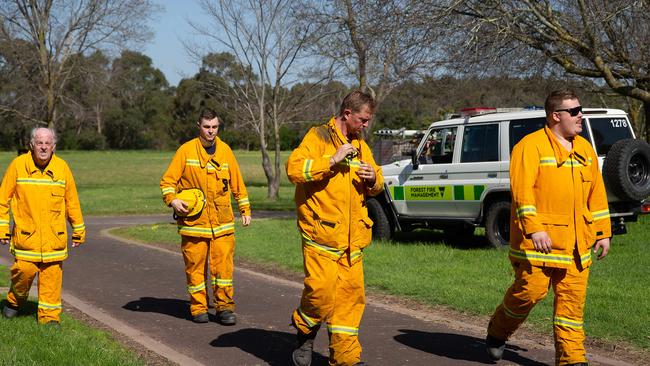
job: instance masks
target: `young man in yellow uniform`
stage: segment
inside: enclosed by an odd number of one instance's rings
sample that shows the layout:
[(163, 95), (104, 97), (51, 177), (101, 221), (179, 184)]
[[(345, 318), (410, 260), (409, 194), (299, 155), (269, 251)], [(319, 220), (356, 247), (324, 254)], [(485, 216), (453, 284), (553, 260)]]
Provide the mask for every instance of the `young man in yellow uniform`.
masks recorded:
[[(193, 322), (205, 323), (209, 321), (205, 270), (209, 259), (211, 276), (210, 281), (214, 295), (214, 303), (218, 322), (224, 325), (235, 325), (236, 321), (233, 282), (233, 258), (235, 245), (234, 232), (234, 217), (231, 205), (231, 192), (237, 202), (243, 225), (248, 226), (251, 221), (251, 210), (245, 185), (237, 162), (230, 147), (216, 136), (221, 122), (214, 111), (210, 109), (204, 109), (201, 113), (197, 126), (199, 130), (199, 137), (186, 142), (177, 151), (161, 180), (160, 185), (164, 202), (174, 209), (177, 220), (186, 272), (188, 291), (190, 295), (190, 310)], [(202, 211), (187, 217), (192, 207), (187, 207), (189, 203), (177, 198), (177, 194), (186, 189), (199, 189), (206, 202)]]
[(344, 98), (338, 116), (334, 117), (326, 124), (312, 128), (306, 135), (299, 147), (292, 152), (287, 163), (287, 173), (290, 181), (296, 185), (295, 199), (297, 208), (299, 230), (301, 234), (305, 276), (303, 293), (299, 307), (293, 312), (292, 321), (298, 332), (298, 347), (292, 354), (293, 364), (301, 366), (311, 365), (313, 341), (322, 322), (326, 322), (330, 341), (329, 365), (351, 365), (360, 364), (361, 347), (358, 340), (358, 331), (365, 304), (362, 251), (370, 243), (372, 222), (369, 218), (365, 201), (365, 197), (376, 195), (383, 190), (383, 177), (368, 146), (360, 134), (373, 116), (375, 103), (371, 96), (356, 90)]
[[(54, 155), (56, 144), (56, 135), (53, 130), (46, 128), (34, 128), (31, 133), (30, 145), (31, 151), (14, 159), (7, 169), (0, 188), (0, 243), (4, 245), (11, 243), (10, 249), (15, 258), (15, 262), (11, 269), (11, 286), (7, 296), (7, 304), (2, 311), (3, 317), (12, 318), (18, 314), (18, 309), (27, 299), (33, 281), (38, 274), (38, 322), (42, 324), (59, 325), (61, 311), (62, 261), (68, 257), (66, 217), (72, 227), (72, 246), (77, 247), (85, 241), (86, 232), (73, 175), (65, 161)], [(10, 208), (13, 215), (13, 230), (9, 229), (9, 214)]]
[(553, 322), (557, 365), (587, 365), (584, 343), (583, 316), (589, 271), (592, 260), (591, 249), (601, 259), (607, 255), (610, 246), (611, 228), (606, 192), (598, 165), (597, 156), (589, 142), (579, 135), (582, 130), (582, 108), (576, 95), (571, 89), (551, 92), (545, 103), (547, 122), (545, 128), (525, 136), (512, 150), (510, 165), (512, 204), (510, 242), (510, 258), (515, 271), (515, 280), (490, 320), (486, 344), (489, 356), (498, 361), (502, 356), (506, 341), (524, 321), (536, 303), (543, 299), (551, 286), (555, 294)]

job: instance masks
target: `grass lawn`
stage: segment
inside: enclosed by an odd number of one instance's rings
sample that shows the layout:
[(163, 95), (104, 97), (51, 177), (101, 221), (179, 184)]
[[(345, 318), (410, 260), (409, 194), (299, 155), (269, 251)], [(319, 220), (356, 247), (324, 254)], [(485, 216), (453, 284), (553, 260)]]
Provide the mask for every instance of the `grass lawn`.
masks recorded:
[[(391, 294), (409, 297), (433, 305), (444, 305), (460, 311), (488, 317), (500, 302), (506, 289), (511, 283), (513, 274), (506, 252), (476, 246), (472, 249), (451, 247), (442, 243), (442, 235), (433, 231), (417, 231), (404, 236), (400, 242), (376, 242), (365, 251), (365, 264), (366, 284), (370, 287)], [(592, 268), (585, 319), (586, 331), (589, 336), (611, 341), (624, 341), (650, 351), (647, 323), (650, 318), (650, 299), (647, 288), (650, 278), (647, 263), (646, 246), (650, 239), (645, 229), (650, 223), (650, 217), (645, 216), (639, 223), (629, 224), (629, 234), (614, 238), (612, 250), (605, 260), (595, 262)], [(237, 227), (237, 257), (260, 263), (272, 263), (289, 270), (302, 272), (302, 262), (299, 237), (294, 220), (257, 220), (248, 228)], [(148, 242), (179, 245), (175, 225), (160, 224), (117, 229), (114, 233)], [(532, 311), (527, 324), (547, 334), (551, 334), (552, 293)], [(485, 243), (484, 237), (475, 236), (476, 243)]]
[[(135, 354), (125, 349), (107, 333), (100, 330), (93, 329), (63, 313), (62, 318), (61, 329), (57, 330), (38, 325), (36, 319), (37, 304), (33, 301), (29, 301), (21, 310), (18, 317), (9, 320), (0, 317), (0, 365), (145, 365), (144, 361), (137, 358)], [(7, 268), (0, 266), (0, 286), (5, 287), (9, 285)], [(6, 292), (0, 292), (0, 307), (5, 305)]]
[[(163, 204), (159, 187), (159, 182), (172, 157), (174, 152), (146, 151), (62, 151), (56, 153), (68, 162), (73, 172), (78, 189), (83, 212), (87, 215), (138, 214), (171, 213), (170, 209)], [(235, 151), (248, 191), (253, 210), (290, 210), (294, 208), (293, 197), (293, 187), (288, 181), (283, 170), (281, 183), (279, 200), (268, 200), (266, 179), (261, 166), (261, 154), (256, 151)], [(14, 152), (0, 152), (0, 175), (4, 175), (4, 171), (11, 161), (16, 156)], [(283, 163), (288, 157), (289, 151), (282, 154)]]

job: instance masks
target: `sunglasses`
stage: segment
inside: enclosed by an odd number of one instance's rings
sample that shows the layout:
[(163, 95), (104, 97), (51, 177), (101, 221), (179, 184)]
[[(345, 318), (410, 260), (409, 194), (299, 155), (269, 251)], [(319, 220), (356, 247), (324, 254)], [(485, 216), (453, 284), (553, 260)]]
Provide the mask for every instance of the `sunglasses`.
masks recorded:
[(559, 109), (554, 111), (557, 112), (567, 112), (573, 117), (577, 116), (578, 114), (582, 112), (583, 109), (582, 106), (578, 106), (576, 107), (565, 109)]

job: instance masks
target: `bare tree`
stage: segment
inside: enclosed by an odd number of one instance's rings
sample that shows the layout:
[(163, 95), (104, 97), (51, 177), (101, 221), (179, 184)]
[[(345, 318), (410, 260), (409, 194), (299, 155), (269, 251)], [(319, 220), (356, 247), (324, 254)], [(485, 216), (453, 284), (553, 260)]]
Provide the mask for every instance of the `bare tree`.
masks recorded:
[(579, 77), (595, 79), (615, 92), (643, 103), (645, 114), (645, 137), (650, 140), (650, 49), (650, 2), (646, 0), (504, 0), (449, 0), (447, 5), (458, 15), (455, 24), (458, 28), (456, 49), (465, 54), (463, 67), (473, 64), (483, 67), (519, 64), (522, 70), (538, 67), (533, 64), (540, 61), (554, 68)]
[[(208, 47), (212, 50), (224, 49), (234, 56), (236, 62), (228, 64), (236, 69), (229, 85), (213, 84), (213, 94), (235, 99), (231, 104), (259, 138), (263, 169), (268, 182), (268, 198), (278, 199), (280, 180), (282, 173), (280, 150), (280, 127), (302, 111), (320, 96), (319, 86), (330, 77), (330, 69), (326, 67), (316, 74), (307, 74), (315, 60), (308, 58), (306, 45), (310, 42), (313, 26), (297, 23), (294, 18), (293, 1), (287, 0), (201, 0), (200, 4), (207, 15), (218, 25), (189, 22), (196, 31), (211, 41)], [(290, 91), (291, 86), (310, 81), (311, 88), (304, 88), (298, 96)], [(199, 59), (208, 52), (198, 51), (197, 45), (188, 45), (187, 50)], [(269, 144), (274, 144), (273, 165), (269, 152)]]
[(156, 9), (149, 0), (6, 0), (0, 3), (0, 44), (9, 48), (7, 52), (18, 55), (17, 71), (27, 80), (33, 91), (39, 95), (39, 103), (33, 110), (19, 110), (20, 103), (16, 103), (12, 106), (0, 106), (0, 109), (13, 111), (16, 115), (23, 115), (54, 128), (57, 122), (57, 107), (61, 102), (64, 87), (78, 64), (75, 54), (83, 54), (102, 47), (123, 47), (130, 41), (141, 41), (150, 35), (145, 25), (146, 20)]
[(318, 42), (314, 44), (315, 49), (322, 55), (342, 65), (349, 75), (355, 77), (360, 89), (370, 91), (379, 105), (394, 88), (404, 81), (421, 73), (433, 74), (442, 54), (433, 46), (444, 33), (444, 28), (436, 26), (443, 20), (442, 13), (432, 13), (432, 9), (437, 9), (435, 1), (399, 0), (366, 1), (362, 0), (336, 0), (325, 2), (314, 0), (302, 0), (303, 21), (317, 26), (320, 32)]

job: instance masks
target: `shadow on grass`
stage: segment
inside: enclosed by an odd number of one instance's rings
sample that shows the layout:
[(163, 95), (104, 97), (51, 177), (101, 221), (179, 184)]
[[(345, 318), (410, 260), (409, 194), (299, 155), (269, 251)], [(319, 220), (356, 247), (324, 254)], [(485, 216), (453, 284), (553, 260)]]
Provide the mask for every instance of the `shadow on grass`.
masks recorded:
[[(489, 358), (485, 349), (484, 340), (479, 338), (463, 335), (447, 333), (436, 333), (405, 329), (398, 330), (403, 333), (394, 337), (396, 341), (409, 347), (450, 359), (467, 361), (486, 364), (492, 364), (496, 363)], [(528, 351), (515, 345), (507, 345), (502, 359), (518, 365), (539, 366), (544, 366), (548, 364), (540, 362), (519, 355), (516, 351)]]
[[(18, 317), (25, 316), (34, 316), (37, 314), (38, 308), (38, 303), (33, 301), (28, 301), (19, 307), (18, 312)], [(8, 303), (9, 302), (5, 299), (1, 301), (0, 302), (0, 309), (3, 309)]]
[(419, 244), (444, 245), (459, 249), (467, 249), (488, 248), (489, 244), (487, 239), (484, 235), (476, 234), (470, 236), (456, 237), (446, 236), (442, 230), (426, 229), (418, 229), (408, 232), (396, 232), (391, 240), (396, 244)]
[[(189, 309), (189, 301), (178, 299), (157, 298), (151, 297), (142, 297), (138, 300), (131, 301), (123, 306), (124, 309), (139, 312), (153, 312), (175, 317), (180, 319), (191, 320), (191, 317)], [(210, 319), (214, 321), (216, 319)]]
[[(251, 328), (248, 328), (221, 335), (209, 343), (214, 347), (236, 347), (262, 360), (269, 365), (287, 365), (292, 364), (291, 359), (291, 355), (296, 346), (296, 338), (295, 334), (284, 332)], [(319, 353), (313, 352), (312, 365), (327, 365), (327, 357)]]

